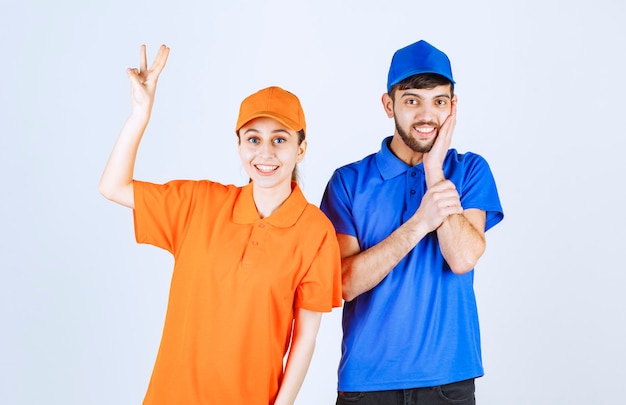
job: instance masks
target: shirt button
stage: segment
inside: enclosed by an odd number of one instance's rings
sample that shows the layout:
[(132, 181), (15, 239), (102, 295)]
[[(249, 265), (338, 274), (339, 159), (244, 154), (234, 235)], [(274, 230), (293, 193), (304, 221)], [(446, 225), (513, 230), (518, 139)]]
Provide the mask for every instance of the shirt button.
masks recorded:
[(410, 194), (413, 195), (417, 192), (414, 190), (410, 190)]
[(252, 245), (255, 246), (259, 245), (258, 244), (258, 242), (256, 241), (252, 241)]
[(414, 172), (411, 172), (411, 177), (415, 177), (416, 176), (416, 172), (412, 171)]
[(265, 226), (265, 224), (264, 223), (260, 223), (259, 226), (260, 228), (264, 228)]

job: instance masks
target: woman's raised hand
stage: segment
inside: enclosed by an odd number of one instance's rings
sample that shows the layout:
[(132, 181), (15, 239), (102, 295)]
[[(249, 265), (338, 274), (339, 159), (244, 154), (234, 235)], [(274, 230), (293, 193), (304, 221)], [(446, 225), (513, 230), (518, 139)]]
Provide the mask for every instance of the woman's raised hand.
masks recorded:
[(140, 65), (139, 69), (135, 68), (127, 68), (127, 75), (130, 79), (132, 104), (134, 112), (144, 112), (149, 114), (153, 106), (157, 83), (159, 76), (164, 68), (169, 54), (170, 49), (166, 45), (161, 45), (155, 58), (149, 69), (147, 68), (146, 45), (140, 46)]

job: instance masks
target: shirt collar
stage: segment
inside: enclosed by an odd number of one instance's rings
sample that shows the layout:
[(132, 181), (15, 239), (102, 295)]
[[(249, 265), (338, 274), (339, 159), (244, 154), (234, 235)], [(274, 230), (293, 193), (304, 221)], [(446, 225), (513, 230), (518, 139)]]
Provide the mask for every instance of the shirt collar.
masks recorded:
[[(405, 173), (410, 167), (405, 163), (395, 156), (389, 148), (392, 136), (388, 136), (382, 142), (381, 149), (375, 156), (376, 164), (380, 173), (384, 180), (390, 179)], [(421, 162), (418, 166), (422, 164)]]
[(277, 210), (268, 217), (261, 219), (258, 213), (254, 202), (252, 188), (252, 182), (243, 187), (235, 202), (233, 216), (233, 222), (240, 224), (249, 224), (264, 221), (276, 227), (286, 228), (293, 226), (304, 211), (308, 203), (297, 183), (291, 182), (292, 191), (289, 196)]

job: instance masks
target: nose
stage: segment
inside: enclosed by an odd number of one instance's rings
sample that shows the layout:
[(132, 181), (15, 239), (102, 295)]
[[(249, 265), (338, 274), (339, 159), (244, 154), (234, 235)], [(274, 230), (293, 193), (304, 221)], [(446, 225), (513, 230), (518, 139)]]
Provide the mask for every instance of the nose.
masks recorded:
[(421, 105), (417, 112), (416, 111), (416, 116), (418, 120), (428, 122), (433, 120), (436, 116), (434, 107), (425, 103), (425, 104)]
[(274, 148), (272, 142), (263, 142), (258, 150), (260, 156), (265, 157), (271, 157), (275, 155)]

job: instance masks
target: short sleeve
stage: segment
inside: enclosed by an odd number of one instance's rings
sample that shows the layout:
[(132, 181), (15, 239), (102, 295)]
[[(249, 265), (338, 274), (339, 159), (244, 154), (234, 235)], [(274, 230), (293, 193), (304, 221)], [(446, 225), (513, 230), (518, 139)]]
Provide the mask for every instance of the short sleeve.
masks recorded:
[(356, 226), (352, 218), (352, 203), (339, 170), (336, 170), (329, 181), (324, 192), (320, 206), (320, 208), (332, 223), (337, 233), (346, 234), (357, 237), (357, 232)]
[(485, 232), (503, 219), (503, 212), (500, 201), (494, 177), (490, 168), (487, 162), (482, 156), (472, 153), (463, 154), (464, 165), (464, 177), (460, 183), (455, 181), (456, 184), (462, 184), (460, 192), (463, 209), (474, 208), (480, 209), (486, 212), (486, 217)]
[(295, 297), (295, 307), (318, 312), (330, 312), (333, 307), (340, 307), (342, 303), (341, 274), (341, 258), (338, 244), (334, 230), (328, 221), (324, 218), (325, 222), (329, 224), (329, 229), (325, 234), (323, 239), (313, 259), (309, 268), (297, 287)]
[(179, 180), (161, 184), (156, 184), (138, 181), (133, 182), (135, 207), (133, 212), (136, 242), (150, 244), (174, 253), (177, 247), (177, 243), (184, 230), (195, 188), (196, 182)]

